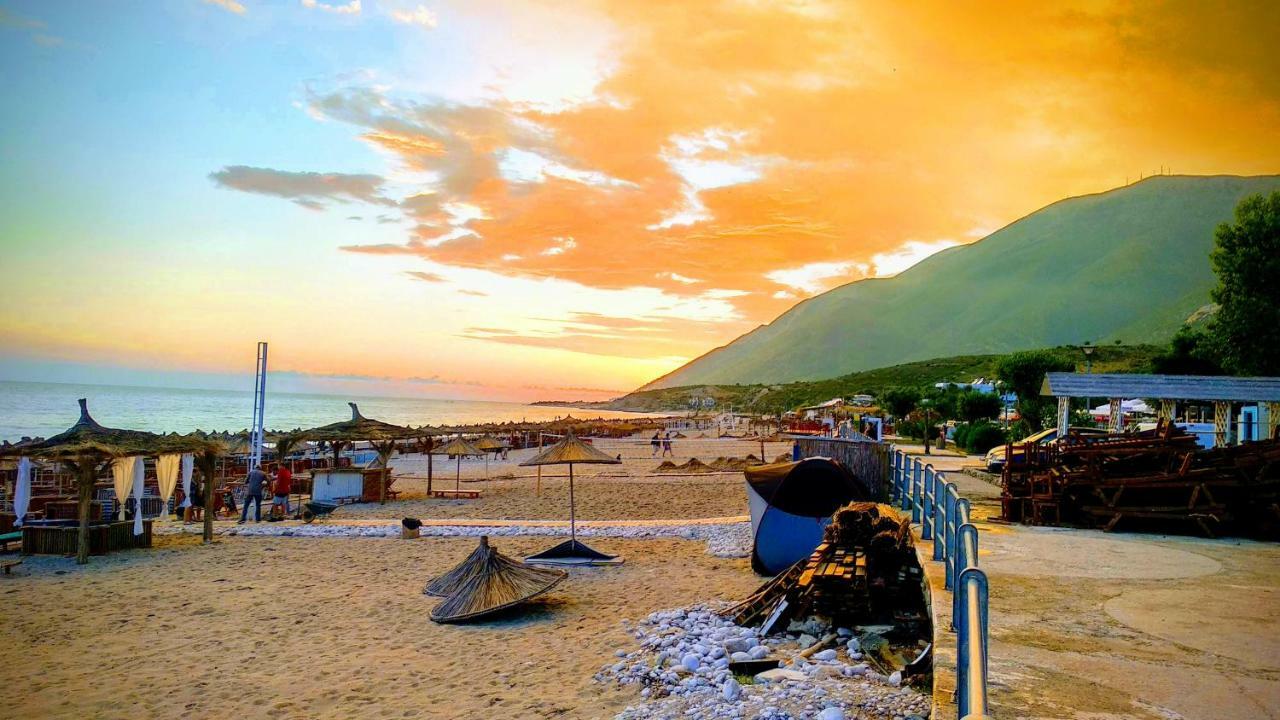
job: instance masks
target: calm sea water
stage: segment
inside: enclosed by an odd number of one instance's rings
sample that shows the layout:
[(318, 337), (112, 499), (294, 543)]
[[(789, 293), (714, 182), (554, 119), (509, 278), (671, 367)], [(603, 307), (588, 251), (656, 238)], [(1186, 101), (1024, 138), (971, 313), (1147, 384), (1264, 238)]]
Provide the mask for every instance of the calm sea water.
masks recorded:
[[(92, 417), (105, 426), (161, 432), (203, 430), (242, 430), (251, 424), (253, 401), (251, 392), (0, 381), (0, 440), (16, 441), (24, 436), (50, 436), (69, 428), (78, 418), (77, 398), (87, 398)], [(498, 402), (463, 401), (414, 398), (357, 397), (276, 393), (268, 394), (265, 411), (267, 429), (307, 428), (350, 418), (347, 401), (357, 402), (363, 415), (396, 424), (429, 425), (554, 419), (570, 414), (580, 417), (636, 417), (634, 413), (574, 409)]]

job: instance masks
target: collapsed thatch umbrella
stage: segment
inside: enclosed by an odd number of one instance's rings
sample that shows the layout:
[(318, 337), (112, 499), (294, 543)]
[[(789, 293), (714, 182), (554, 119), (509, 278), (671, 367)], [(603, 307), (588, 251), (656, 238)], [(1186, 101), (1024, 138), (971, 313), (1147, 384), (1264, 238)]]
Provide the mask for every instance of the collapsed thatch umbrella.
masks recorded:
[(570, 564), (601, 564), (621, 561), (615, 556), (604, 554), (592, 549), (576, 540), (576, 511), (573, 466), (578, 463), (593, 464), (620, 464), (621, 461), (580, 440), (570, 431), (557, 443), (524, 462), (520, 466), (535, 466), (565, 464), (569, 466), (570, 521), (571, 539), (541, 553), (528, 557), (528, 561)]
[(429, 615), (432, 620), (439, 623), (463, 622), (496, 612), (526, 601), (546, 592), (562, 581), (568, 575), (564, 571), (532, 567), (502, 554), (489, 544), (487, 536), (482, 536), (477, 547), (462, 563), (428, 583), (423, 594), (446, 597)]
[(356, 403), (349, 402), (352, 419), (293, 433), (300, 439), (330, 442), (333, 446), (335, 470), (342, 444), (359, 441), (369, 441), (377, 451), (382, 467), (382, 480), (379, 501), (385, 504), (388, 479), (390, 472), (389, 462), (396, 441), (433, 436), (441, 433), (428, 427), (416, 428), (396, 425), (364, 417), (359, 411)]
[(460, 465), (462, 456), (478, 456), (485, 455), (484, 452), (471, 443), (460, 437), (458, 437), (443, 446), (433, 449), (431, 453), (449, 456), (455, 456), (457, 460), (457, 465), (455, 483), (455, 491), (460, 491)]
[(87, 408), (87, 400), (82, 398), (79, 402), (80, 418), (70, 429), (43, 441), (0, 449), (0, 455), (36, 457), (56, 461), (71, 470), (77, 477), (79, 523), (77, 564), (88, 563), (89, 548), (88, 525), (93, 489), (98, 473), (117, 457), (212, 451), (213, 445), (194, 436), (158, 435), (150, 432), (103, 427), (91, 417)]

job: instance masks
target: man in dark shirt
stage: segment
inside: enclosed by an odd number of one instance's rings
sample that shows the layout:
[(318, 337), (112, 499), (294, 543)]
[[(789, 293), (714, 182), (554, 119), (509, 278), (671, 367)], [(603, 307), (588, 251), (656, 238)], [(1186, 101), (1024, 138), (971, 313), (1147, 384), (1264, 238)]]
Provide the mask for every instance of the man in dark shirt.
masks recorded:
[(259, 467), (255, 467), (248, 474), (245, 481), (246, 493), (242, 510), (242, 516), (238, 523), (242, 524), (246, 522), (250, 503), (254, 503), (255, 517), (255, 522), (261, 522), (260, 512), (263, 496), (263, 489), (268, 479), (266, 474)]

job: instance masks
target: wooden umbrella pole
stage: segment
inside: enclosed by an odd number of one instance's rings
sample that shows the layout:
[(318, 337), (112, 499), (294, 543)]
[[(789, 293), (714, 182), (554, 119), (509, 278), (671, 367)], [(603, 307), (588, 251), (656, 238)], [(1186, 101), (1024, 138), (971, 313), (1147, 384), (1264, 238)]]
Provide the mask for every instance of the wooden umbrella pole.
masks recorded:
[(571, 540), (576, 542), (576, 510), (574, 492), (574, 482), (573, 463), (569, 463), (569, 485), (571, 508), (570, 518), (571, 522)]
[(89, 517), (93, 488), (96, 477), (96, 461), (88, 457), (81, 457), (78, 463), (78, 517), (79, 521), (77, 543), (77, 564), (87, 564), (90, 550), (88, 529)]
[[(540, 464), (537, 468), (537, 481), (535, 494), (540, 495), (542, 472), (542, 467)], [(543, 433), (539, 430), (539, 453), (541, 453), (543, 446)]]
[(460, 493), (460, 473), (461, 453), (456, 457), (457, 465), (455, 485), (455, 491)]
[(432, 457), (434, 448), (434, 442), (433, 438), (428, 437), (427, 442), (427, 454), (428, 476), (428, 498), (432, 497), (433, 469)]

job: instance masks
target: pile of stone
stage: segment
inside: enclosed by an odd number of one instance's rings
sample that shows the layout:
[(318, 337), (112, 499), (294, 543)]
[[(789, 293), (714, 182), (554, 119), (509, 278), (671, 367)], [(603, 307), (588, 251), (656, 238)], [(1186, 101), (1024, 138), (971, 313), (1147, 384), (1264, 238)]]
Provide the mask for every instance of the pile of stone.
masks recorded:
[[(903, 685), (901, 674), (882, 675), (865, 662), (860, 641), (852, 629), (827, 627), (816, 617), (790, 624), (787, 633), (761, 638), (753, 628), (738, 627), (704, 604), (693, 607), (656, 612), (630, 629), (640, 648), (616, 651), (617, 659), (594, 676), (597, 681), (637, 686), (641, 702), (618, 713), (617, 720), (651, 720), (676, 717), (709, 720), (713, 718), (761, 719), (812, 718), (820, 720), (925, 718), (930, 712), (930, 698)], [(819, 637), (827, 641), (821, 650)]]

